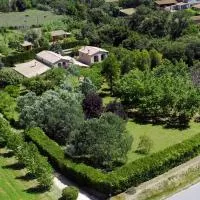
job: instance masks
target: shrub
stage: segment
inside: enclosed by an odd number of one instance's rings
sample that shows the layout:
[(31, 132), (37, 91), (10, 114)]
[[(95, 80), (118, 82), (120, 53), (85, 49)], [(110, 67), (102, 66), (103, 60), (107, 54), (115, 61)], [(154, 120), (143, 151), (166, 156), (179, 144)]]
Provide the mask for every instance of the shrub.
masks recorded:
[(150, 151), (153, 145), (153, 141), (146, 135), (142, 135), (144, 136), (140, 136), (139, 140), (140, 139), (136, 152), (143, 154), (148, 154)]
[(35, 144), (25, 142), (24, 139), (21, 134), (18, 133), (13, 130), (7, 121), (0, 117), (0, 141), (5, 143), (6, 146), (11, 150), (12, 150), (17, 159), (19, 160), (21, 164), (25, 165), (29, 173), (33, 174), (43, 188), (48, 189), (50, 188), (52, 184), (52, 180), (53, 176), (52, 175), (53, 171), (46, 158), (40, 155), (38, 149)]
[(71, 186), (64, 188), (62, 192), (62, 199), (65, 200), (76, 200), (78, 197), (79, 190), (75, 187)]
[(34, 128), (29, 130), (26, 134), (39, 148), (44, 154), (48, 156), (52, 164), (58, 169), (65, 175), (69, 178), (75, 181), (80, 185), (88, 186), (93, 189), (97, 190), (103, 193), (107, 196), (111, 194), (117, 194), (124, 191), (133, 186), (136, 186), (157, 176), (165, 172), (174, 167), (179, 165), (200, 154), (200, 133), (191, 138), (182, 142), (167, 148), (165, 150), (143, 157), (145, 158), (138, 159), (119, 168), (111, 172), (107, 173), (101, 171), (93, 168), (84, 164), (75, 163), (69, 159), (65, 158), (64, 152), (60, 146), (56, 143), (47, 137), (41, 129), (37, 128)]

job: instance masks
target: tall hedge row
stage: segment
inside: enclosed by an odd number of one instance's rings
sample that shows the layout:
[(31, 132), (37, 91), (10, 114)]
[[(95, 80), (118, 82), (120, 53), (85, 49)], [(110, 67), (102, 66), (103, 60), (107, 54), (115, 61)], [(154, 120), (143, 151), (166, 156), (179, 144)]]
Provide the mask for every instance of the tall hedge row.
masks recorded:
[(23, 164), (27, 169), (37, 180), (42, 188), (48, 189), (50, 188), (52, 184), (53, 176), (52, 177), (53, 171), (51, 165), (48, 163), (47, 158), (42, 156), (39, 152), (37, 147), (33, 142), (29, 143), (25, 142), (23, 137), (22, 134), (16, 132), (12, 129), (10, 125), (5, 119), (0, 116), (0, 143), (5, 145), (11, 150), (12, 150), (15, 156), (21, 164)]
[(14, 64), (18, 63), (22, 63), (28, 60), (34, 59), (36, 54), (41, 51), (45, 49), (43, 48), (36, 48), (38, 49), (34, 49), (30, 51), (21, 52), (15, 53), (12, 55), (7, 56), (2, 58), (2, 61), (6, 67), (13, 67), (14, 65)]
[(141, 183), (159, 175), (180, 164), (196, 156), (200, 153), (200, 133), (189, 139), (181, 143), (177, 144), (157, 153), (152, 154), (143, 158), (136, 160), (117, 169), (109, 173), (106, 173), (99, 170), (93, 168), (84, 164), (75, 163), (70, 159), (65, 157), (64, 152), (59, 145), (47, 137), (41, 129), (37, 128), (33, 128), (26, 132), (27, 137), (33, 141), (39, 148), (44, 154), (48, 156), (54, 166), (60, 170), (63, 174), (75, 181), (81, 185), (88, 186), (103, 193), (107, 195), (112, 194), (116, 194), (124, 191), (132, 186), (136, 186)]

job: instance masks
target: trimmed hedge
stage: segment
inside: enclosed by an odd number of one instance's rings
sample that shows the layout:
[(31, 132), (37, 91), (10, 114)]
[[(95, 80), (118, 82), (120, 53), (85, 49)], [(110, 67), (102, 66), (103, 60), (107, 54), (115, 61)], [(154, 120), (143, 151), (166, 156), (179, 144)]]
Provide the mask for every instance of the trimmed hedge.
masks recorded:
[(87, 44), (85, 40), (80, 40), (68, 41), (66, 40), (62, 43), (61, 44), (62, 49), (67, 49), (74, 48), (78, 46), (82, 46), (87, 45)]
[(77, 200), (79, 192), (79, 191), (76, 187), (72, 186), (71, 186), (64, 188), (62, 191), (62, 200)]
[(36, 54), (41, 51), (45, 49), (43, 48), (36, 48), (38, 49), (34, 49), (30, 51), (21, 52), (15, 53), (12, 55), (7, 56), (2, 58), (2, 61), (6, 67), (12, 67), (15, 65), (13, 64), (20, 63), (21, 63), (31, 59), (34, 59)]
[(62, 173), (76, 182), (81, 185), (88, 186), (103, 193), (107, 195), (112, 194), (117, 194), (124, 191), (130, 187), (135, 186), (141, 183), (149, 180), (190, 159), (196, 156), (200, 153), (200, 133), (191, 138), (180, 143), (172, 146), (164, 150), (134, 161), (119, 168), (109, 173), (106, 173), (81, 163), (75, 163), (71, 160), (65, 157), (64, 152), (59, 145), (47, 137), (41, 129), (37, 128), (33, 128), (26, 132), (27, 137), (33, 141), (44, 154), (48, 156), (54, 166), (59, 169)]

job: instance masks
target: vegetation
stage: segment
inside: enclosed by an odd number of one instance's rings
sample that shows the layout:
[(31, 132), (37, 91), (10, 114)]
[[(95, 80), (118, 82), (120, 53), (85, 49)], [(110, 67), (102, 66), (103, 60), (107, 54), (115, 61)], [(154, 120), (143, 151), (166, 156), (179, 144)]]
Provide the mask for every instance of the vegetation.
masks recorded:
[(99, 119), (95, 119), (87, 120), (79, 130), (72, 132), (68, 142), (67, 143), (67, 154), (74, 158), (78, 158), (79, 159), (88, 161), (92, 166), (101, 167), (108, 170), (112, 169), (120, 164), (124, 164), (126, 161), (126, 157), (127, 153), (131, 146), (132, 138), (126, 133), (125, 128), (125, 122), (117, 116), (111, 113), (104, 113)]
[(15, 157), (11, 155), (13, 153), (8, 150), (4, 148), (0, 148), (0, 154), (1, 152), (0, 161), (0, 187), (1, 191), (0, 195), (0, 199), (15, 200), (17, 199), (15, 198), (26, 200), (33, 200), (37, 199), (46, 200), (53, 200), (59, 198), (59, 195), (57, 191), (53, 188), (49, 191), (45, 191), (37, 192), (38, 193), (34, 192), (37, 191), (38, 183), (29, 173), (28, 175), (27, 169), (22, 166), (19, 165), (18, 162)]
[(41, 187), (41, 188), (50, 189), (50, 188), (52, 184), (52, 174), (53, 172), (51, 167), (47, 161), (46, 157), (41, 156), (37, 148), (33, 143), (29, 143), (25, 142), (22, 136), (13, 130), (10, 126), (7, 121), (6, 121), (2, 118), (0, 118), (0, 141), (4, 143), (9, 149), (13, 151), (14, 154), (18, 160), (21, 164), (25, 165), (29, 173), (30, 173), (36, 178), (39, 183)]
[(64, 188), (62, 192), (62, 199), (65, 200), (76, 200), (78, 197), (78, 189), (76, 187), (70, 186), (65, 188)]

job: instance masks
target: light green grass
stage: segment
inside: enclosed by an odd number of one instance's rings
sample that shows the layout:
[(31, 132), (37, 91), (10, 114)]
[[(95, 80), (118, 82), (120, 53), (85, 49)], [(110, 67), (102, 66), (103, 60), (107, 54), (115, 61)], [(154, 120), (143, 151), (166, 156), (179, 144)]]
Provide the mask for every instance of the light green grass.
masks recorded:
[(19, 177), (23, 177), (27, 173), (26, 169), (22, 169), (18, 170), (8, 167), (17, 162), (14, 157), (3, 157), (2, 155), (6, 152), (8, 152), (4, 149), (0, 149), (0, 199), (3, 200), (57, 200), (59, 196), (59, 192), (54, 188), (51, 189), (51, 191), (42, 193), (34, 193), (27, 192), (27, 189), (33, 188), (37, 186), (37, 184), (36, 180), (27, 180), (19, 179)]
[(21, 26), (25, 26), (40, 25), (58, 20), (63, 18), (63, 16), (59, 15), (55, 15), (55, 14), (49, 11), (31, 10), (27, 10), (24, 12), (14, 12), (4, 13), (0, 13), (0, 27), (6, 27), (15, 26), (13, 27)]
[(129, 151), (128, 156), (128, 162), (130, 162), (139, 158), (143, 157), (143, 155), (135, 153), (135, 151), (137, 148), (139, 141), (139, 137), (144, 134), (149, 136), (153, 141), (153, 145), (152, 149), (150, 153), (152, 153), (157, 152), (177, 143), (179, 143), (186, 139), (187, 139), (199, 133), (200, 133), (200, 124), (192, 122), (190, 124), (190, 128), (180, 131), (182, 130), (174, 129), (168, 129), (164, 128), (160, 125), (153, 125), (151, 124), (145, 125), (138, 124), (134, 123), (136, 122), (128, 121), (127, 126), (127, 131), (133, 136), (134, 140), (132, 145), (132, 149)]

